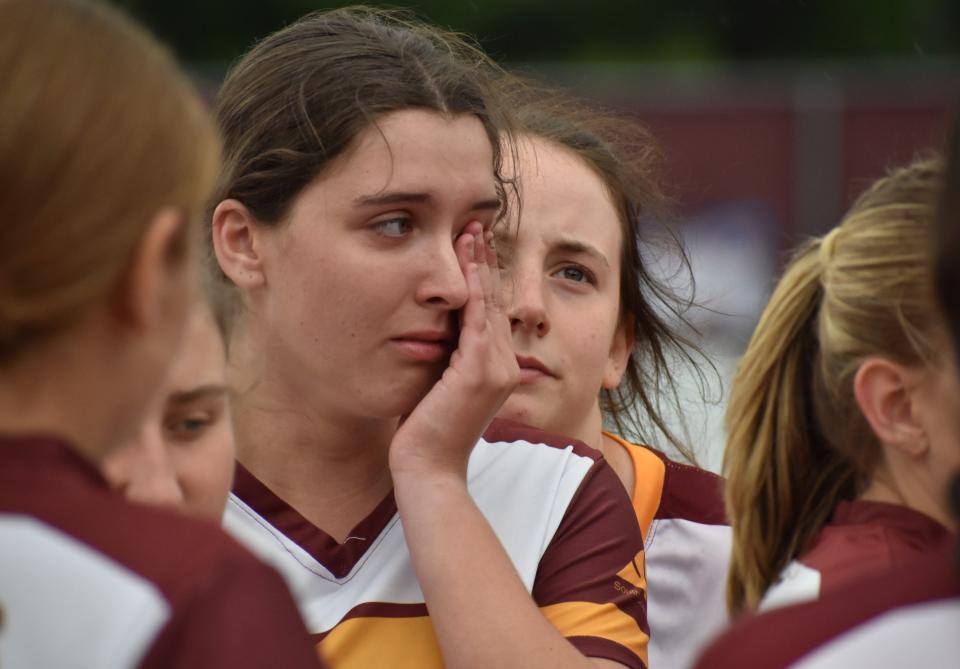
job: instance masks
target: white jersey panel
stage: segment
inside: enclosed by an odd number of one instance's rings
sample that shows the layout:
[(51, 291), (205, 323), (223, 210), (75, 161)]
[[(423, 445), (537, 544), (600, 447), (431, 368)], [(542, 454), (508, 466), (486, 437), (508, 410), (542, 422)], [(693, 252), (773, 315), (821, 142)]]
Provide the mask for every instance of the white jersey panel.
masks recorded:
[(731, 551), (732, 535), (730, 526), (704, 524), (684, 519), (661, 519), (651, 522), (645, 549), (647, 581), (647, 612), (651, 632), (649, 651), (650, 666), (659, 669), (678, 669), (689, 666), (695, 659), (704, 645), (724, 627), (728, 619), (725, 597), (725, 586)]
[[(573, 446), (563, 449), (525, 442), (490, 442), (480, 440), (472, 453), (468, 469), (468, 485), (471, 495), (499, 538), (528, 591), (532, 590), (540, 560), (548, 547), (573, 497), (594, 462), (591, 458), (574, 454)], [(224, 529), (283, 574), (300, 607), (309, 632), (318, 633), (332, 629), (356, 606), (370, 602), (406, 604), (423, 604), (424, 598), (415, 577), (399, 516), (395, 515), (347, 575), (339, 580), (321, 563), (271, 525), (235, 495), (231, 494), (224, 520)], [(456, 530), (452, 527), (451, 541), (456, 541)]]
[(873, 669), (893, 668), (956, 669), (960, 664), (960, 600), (955, 598), (899, 608), (856, 627), (810, 653), (793, 665), (797, 669), (848, 669), (852, 667), (869, 667)]
[(784, 568), (777, 582), (770, 587), (764, 595), (758, 607), (758, 611), (767, 611), (783, 607), (815, 600), (819, 598), (821, 583), (821, 575), (819, 571), (809, 567), (796, 560), (794, 560)]
[(31, 517), (15, 514), (0, 514), (0, 667), (7, 669), (55, 668), (60, 669), (117, 669), (137, 666), (170, 616), (170, 608), (166, 600), (153, 584), (59, 530)]

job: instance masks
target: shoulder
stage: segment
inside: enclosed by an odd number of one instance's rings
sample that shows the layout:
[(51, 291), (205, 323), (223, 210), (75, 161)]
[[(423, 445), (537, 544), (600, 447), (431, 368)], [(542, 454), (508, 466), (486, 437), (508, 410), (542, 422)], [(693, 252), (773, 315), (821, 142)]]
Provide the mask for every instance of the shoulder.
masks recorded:
[[(761, 668), (785, 666), (802, 658), (821, 657), (842, 647), (849, 648), (870, 637), (872, 631), (884, 627), (886, 637), (902, 647), (911, 647), (903, 641), (912, 635), (901, 632), (913, 628), (912, 622), (923, 622), (925, 628), (935, 632), (932, 642), (937, 643), (956, 643), (956, 621), (960, 621), (960, 581), (951, 551), (938, 551), (883, 573), (845, 585), (813, 602), (788, 607), (742, 620), (716, 641), (701, 658), (698, 666), (715, 668), (748, 666)], [(855, 651), (861, 661), (870, 659), (877, 647), (868, 644)], [(945, 619), (954, 621), (940, 627)], [(930, 623), (934, 620), (941, 621), (931, 628)]]
[(517, 422), (498, 418), (494, 420), (483, 434), (483, 441), (493, 444), (518, 444), (542, 448), (550, 448), (569, 452), (577, 456), (594, 461), (603, 459), (601, 453), (578, 440), (562, 435), (545, 431)]
[(662, 452), (650, 447), (641, 446), (654, 454), (664, 463), (665, 471), (661, 502), (656, 515), (656, 519), (681, 519), (708, 525), (728, 525), (723, 498), (724, 479), (710, 471), (695, 466), (674, 461)]
[(207, 587), (212, 579), (223, 579), (236, 572), (247, 574), (267, 568), (222, 531), (219, 526), (209, 521), (190, 518), (175, 512), (127, 502), (106, 493), (91, 496), (79, 510), (64, 506), (61, 510), (48, 510), (40, 518), (154, 585), (172, 605), (176, 605), (193, 591)]

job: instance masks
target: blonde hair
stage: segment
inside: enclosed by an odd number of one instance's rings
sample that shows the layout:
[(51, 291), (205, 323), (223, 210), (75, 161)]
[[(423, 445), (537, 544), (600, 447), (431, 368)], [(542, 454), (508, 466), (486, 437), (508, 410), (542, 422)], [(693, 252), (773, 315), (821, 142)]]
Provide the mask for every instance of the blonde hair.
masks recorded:
[(102, 4), (65, 0), (5, 0), (0, 3), (0, 149), (0, 273), (0, 364), (10, 361), (38, 339), (62, 330), (105, 294), (127, 264), (149, 221), (162, 207), (175, 207), (190, 215), (202, 212), (216, 179), (220, 152), (218, 135), (204, 105), (167, 50), (121, 13)]
[(797, 250), (765, 309), (736, 373), (726, 416), (727, 439), (724, 462), (727, 508), (733, 531), (734, 545), (728, 583), (728, 605), (733, 613), (754, 608), (784, 567), (814, 541), (839, 501), (855, 497), (868, 482), (879, 456), (879, 444), (854, 401), (853, 379), (862, 361), (869, 356), (883, 356), (909, 366), (928, 363), (936, 356), (931, 337), (938, 325), (932, 289), (931, 233), (943, 177), (940, 161), (934, 157), (889, 173), (859, 197), (838, 227), (822, 238), (811, 240)]

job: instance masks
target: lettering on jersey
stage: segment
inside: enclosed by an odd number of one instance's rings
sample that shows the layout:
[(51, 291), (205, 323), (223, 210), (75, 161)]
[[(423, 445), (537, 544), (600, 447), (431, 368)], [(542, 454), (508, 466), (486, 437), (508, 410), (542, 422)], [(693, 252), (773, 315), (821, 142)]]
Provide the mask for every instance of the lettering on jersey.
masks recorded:
[(645, 594), (647, 583), (645, 575), (645, 571), (643, 551), (640, 551), (634, 559), (633, 559), (621, 570), (617, 574), (613, 584), (615, 590), (641, 602), (645, 601)]

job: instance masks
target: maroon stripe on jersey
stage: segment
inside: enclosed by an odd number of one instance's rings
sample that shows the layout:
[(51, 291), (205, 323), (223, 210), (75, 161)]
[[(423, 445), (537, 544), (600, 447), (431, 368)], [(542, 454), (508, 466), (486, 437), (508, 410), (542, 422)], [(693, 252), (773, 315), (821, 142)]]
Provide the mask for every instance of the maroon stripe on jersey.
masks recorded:
[(815, 601), (780, 609), (741, 620), (711, 645), (701, 657), (696, 666), (703, 669), (719, 669), (749, 667), (759, 669), (787, 666), (827, 643), (889, 611), (902, 607), (960, 597), (960, 574), (954, 561), (954, 551), (950, 548), (931, 553), (883, 573), (845, 585)]
[(573, 452), (577, 455), (597, 460), (602, 457), (600, 452), (575, 439), (561, 435), (544, 431), (518, 422), (498, 418), (494, 420), (483, 434), (483, 439), (489, 442), (503, 442), (510, 443), (518, 441), (524, 441), (536, 444), (541, 444), (560, 449), (573, 448)]
[(649, 634), (646, 613), (646, 593), (638, 593), (633, 585), (618, 578), (617, 574), (634, 560), (643, 547), (642, 538), (632, 506), (622, 484), (605, 461), (601, 460), (593, 465), (569, 504), (565, 515), (541, 559), (531, 594), (539, 607), (568, 602), (613, 603), (622, 611), (633, 618), (644, 633)]
[(665, 475), (661, 502), (654, 519), (681, 519), (708, 525), (728, 525), (723, 497), (724, 479), (711, 472), (689, 465), (674, 462), (661, 452), (650, 448), (665, 464)]
[[(338, 625), (354, 618), (398, 618), (429, 617), (428, 609), (424, 603), (406, 604), (379, 602), (367, 602), (359, 605), (350, 610), (337, 624)], [(337, 626), (325, 632), (311, 634), (314, 643), (321, 643)]]
[(233, 492), (274, 527), (305, 550), (337, 578), (343, 578), (348, 575), (367, 550), (397, 514), (397, 508), (392, 490), (370, 514), (359, 522), (348, 534), (349, 540), (342, 545), (324, 531), (313, 524), (266, 486), (238, 462), (236, 468)]
[(567, 637), (568, 641), (584, 655), (591, 658), (602, 658), (618, 662), (632, 669), (647, 669), (642, 660), (619, 644), (608, 640), (596, 637)]

